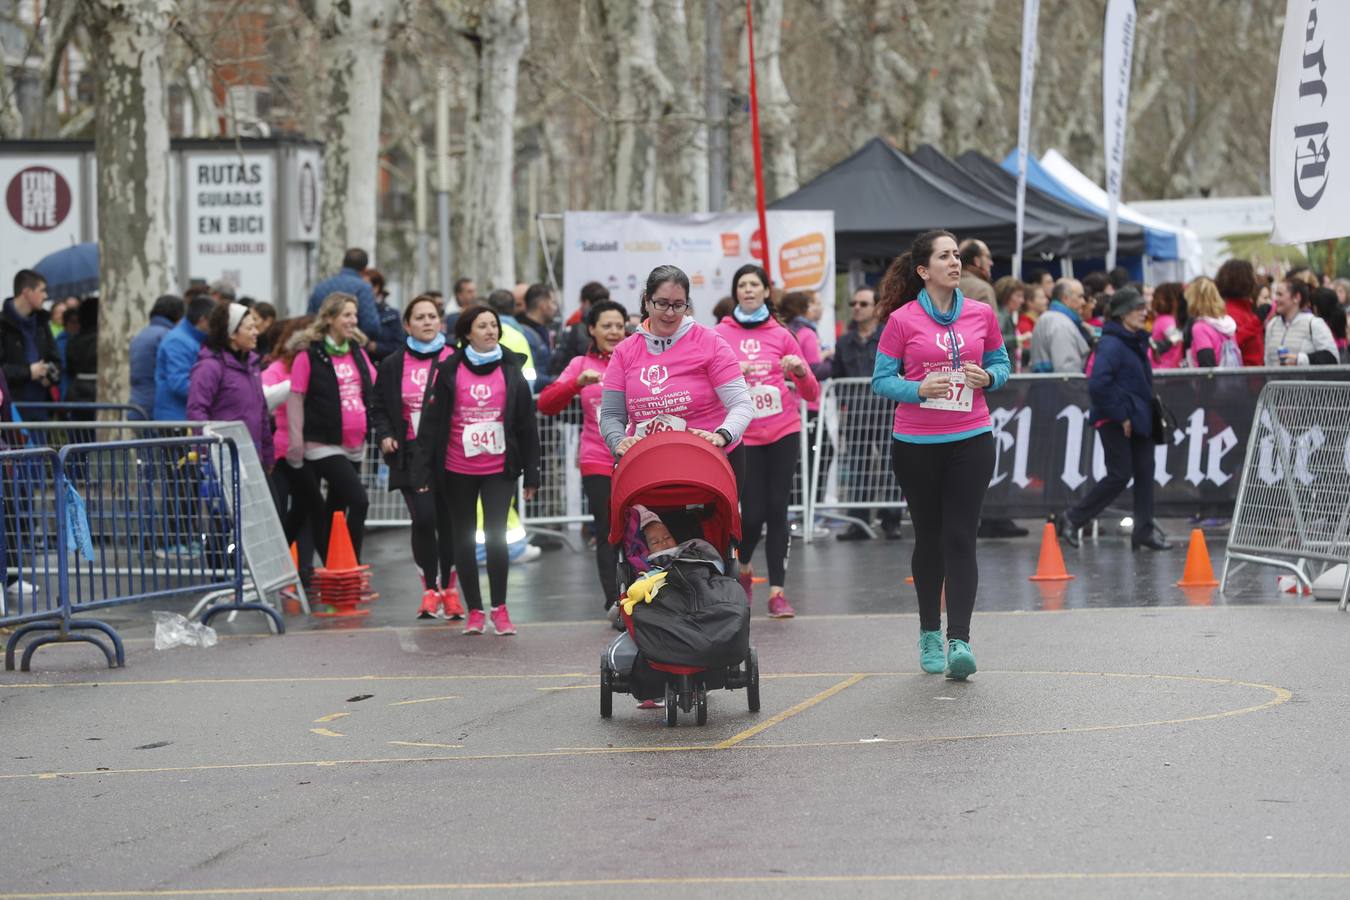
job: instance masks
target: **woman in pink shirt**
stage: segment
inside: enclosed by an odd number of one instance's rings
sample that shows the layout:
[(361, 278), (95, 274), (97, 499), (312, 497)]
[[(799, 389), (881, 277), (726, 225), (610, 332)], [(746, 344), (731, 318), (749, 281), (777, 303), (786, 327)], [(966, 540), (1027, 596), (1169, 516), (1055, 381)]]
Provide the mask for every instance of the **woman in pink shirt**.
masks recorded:
[(1149, 357), (1153, 370), (1180, 368), (1183, 362), (1183, 331), (1188, 317), (1187, 304), (1182, 283), (1171, 282), (1158, 285), (1154, 290), (1151, 305), (1155, 317), (1151, 335)]
[(745, 433), (745, 475), (738, 483), (742, 509), (743, 537), (738, 547), (739, 579), (749, 601), (752, 595), (752, 558), (762, 530), (767, 526), (766, 550), (770, 589), (768, 608), (770, 617), (789, 618), (795, 614), (784, 589), (789, 538), (787, 516), (793, 478), (800, 458), (801, 416), (797, 402), (818, 399), (821, 388), (800, 352), (796, 337), (770, 314), (768, 276), (762, 267), (750, 263), (736, 270), (731, 287), (737, 304), (716, 329), (739, 359), (753, 405), (752, 420)]
[(432, 370), (453, 353), (442, 331), (443, 321), (436, 299), (426, 294), (414, 298), (404, 309), (402, 318), (406, 335), (404, 344), (392, 350), (380, 363), (371, 417), (373, 431), (389, 469), (389, 489), (401, 491), (411, 518), (412, 555), (424, 585), (418, 619), (442, 617), (452, 620), (463, 619), (464, 612), (455, 584), (453, 545), (448, 508), (436, 492), (418, 492), (413, 488), (410, 470), (413, 442), (417, 439), (424, 399)]
[(477, 512), (480, 498), (491, 604), (491, 623), (497, 636), (516, 634), (506, 607), (509, 559), (506, 535), (508, 514), (522, 475), (526, 500), (533, 498), (539, 484), (540, 447), (533, 399), (522, 369), (524, 358), (500, 346), (501, 323), (497, 313), (485, 306), (472, 306), (461, 314), (455, 325), (456, 353), (436, 366), (425, 400), (419, 436), (414, 445), (412, 484), (417, 491), (434, 490), (449, 511), (455, 551), (454, 556), (468, 613), (463, 634), (483, 634), (487, 622), (480, 591), (476, 553)]
[(620, 303), (606, 299), (592, 303), (585, 320), (591, 343), (588, 353), (573, 358), (555, 381), (543, 390), (538, 399), (538, 411), (545, 416), (558, 416), (577, 399), (580, 404), (583, 422), (578, 461), (582, 476), (582, 483), (593, 519), (596, 539), (596, 562), (607, 611), (613, 608), (618, 598), (617, 551), (607, 540), (610, 528), (609, 513), (613, 457), (600, 435), (599, 418), (603, 379), (614, 350), (626, 336), (627, 311)]
[[(365, 336), (357, 326), (357, 301), (354, 296), (336, 291), (324, 299), (312, 325), (303, 333), (304, 348), (292, 362), (290, 394), (287, 400), (287, 465), (298, 471), (298, 500), (309, 511), (319, 552), (326, 560), (333, 512), (344, 511), (352, 546), (359, 561), (369, 500), (358, 474), (365, 450), (367, 411), (373, 399), (374, 370), (364, 350)], [(327, 501), (320, 497), (319, 482), (327, 483)]]

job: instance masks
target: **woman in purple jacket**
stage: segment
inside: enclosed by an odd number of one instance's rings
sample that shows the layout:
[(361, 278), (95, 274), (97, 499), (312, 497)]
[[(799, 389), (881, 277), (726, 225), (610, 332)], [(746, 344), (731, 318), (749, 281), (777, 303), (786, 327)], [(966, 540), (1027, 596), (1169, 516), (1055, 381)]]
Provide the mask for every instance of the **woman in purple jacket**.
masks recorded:
[(216, 307), (208, 318), (206, 338), (189, 376), (189, 392), (186, 410), (188, 419), (196, 421), (240, 421), (246, 425), (263, 466), (270, 472), (274, 462), (272, 425), (260, 377), (260, 361), (254, 350), (258, 337), (257, 318), (247, 307), (233, 303)]

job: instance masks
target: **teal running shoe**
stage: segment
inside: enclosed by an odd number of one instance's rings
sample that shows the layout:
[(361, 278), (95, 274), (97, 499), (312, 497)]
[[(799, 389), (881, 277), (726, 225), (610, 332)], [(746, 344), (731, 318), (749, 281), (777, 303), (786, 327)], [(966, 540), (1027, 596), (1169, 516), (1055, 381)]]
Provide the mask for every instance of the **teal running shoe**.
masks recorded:
[(938, 674), (943, 672), (946, 665), (943, 643), (942, 631), (921, 631), (918, 643), (920, 651), (920, 661), (923, 671), (930, 674)]
[(947, 655), (946, 678), (953, 680), (965, 680), (977, 671), (976, 662), (968, 642), (954, 639), (949, 642)]

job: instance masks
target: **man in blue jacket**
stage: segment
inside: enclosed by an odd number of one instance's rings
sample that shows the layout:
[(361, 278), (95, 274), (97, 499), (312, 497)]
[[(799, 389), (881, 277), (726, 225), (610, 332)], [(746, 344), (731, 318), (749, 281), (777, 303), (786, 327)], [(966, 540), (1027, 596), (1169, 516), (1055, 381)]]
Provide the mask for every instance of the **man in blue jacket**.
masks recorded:
[[(325, 279), (315, 286), (308, 300), (308, 312), (311, 316), (317, 313), (324, 299), (331, 293), (340, 292), (351, 294), (358, 299), (358, 326), (370, 341), (378, 342), (380, 329), (380, 319), (372, 287), (362, 276), (370, 261), (365, 250), (354, 248), (346, 251), (340, 272)], [(366, 347), (367, 353), (373, 356), (380, 349), (377, 344), (376, 348)]]
[[(157, 359), (158, 349), (164, 338), (184, 316), (185, 304), (182, 298), (170, 293), (158, 298), (151, 310), (149, 323), (130, 341), (129, 354), (131, 387), (130, 402), (152, 415), (155, 407)], [(130, 420), (140, 420), (145, 417), (134, 411), (127, 414)]]
[(160, 421), (185, 421), (191, 369), (197, 358), (206, 336), (207, 318), (217, 304), (209, 294), (198, 294), (188, 304), (184, 318), (162, 338), (156, 353), (155, 382), (153, 418)]

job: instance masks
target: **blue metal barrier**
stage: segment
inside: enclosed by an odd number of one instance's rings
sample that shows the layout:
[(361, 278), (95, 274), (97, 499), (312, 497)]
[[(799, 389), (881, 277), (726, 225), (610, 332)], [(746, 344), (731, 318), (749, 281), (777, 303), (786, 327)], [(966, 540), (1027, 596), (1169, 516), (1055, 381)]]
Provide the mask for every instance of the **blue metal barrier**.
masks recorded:
[[(284, 620), (267, 604), (244, 601), (241, 523), (229, 510), (239, 508), (238, 450), (233, 440), (212, 435), (68, 445), (58, 452), (46, 449), (16, 452), (57, 458), (47, 495), (53, 512), (57, 602), (54, 611), (38, 617), (33, 610), (6, 643), (6, 668), (11, 670), (20, 640), (37, 634), (25, 647), (19, 667), (27, 672), (34, 650), (47, 644), (76, 640), (92, 643), (103, 651), (111, 668), (125, 665), (125, 652), (115, 628), (87, 614), (100, 609), (187, 594), (228, 591), (234, 599), (211, 606), (201, 618), (204, 624), (220, 613), (241, 610), (259, 611), (272, 618), (278, 633), (285, 633)], [(234, 496), (225, 498), (226, 485)]]
[(55, 522), (59, 461), (56, 451), (45, 448), (0, 451), (0, 625), (15, 626), (37, 620), (59, 618), (62, 612), (58, 570), (62, 546)]
[(120, 418), (147, 420), (151, 418), (145, 409), (137, 404), (82, 402), (52, 402), (18, 401), (11, 404), (20, 419), (27, 420), (30, 413), (47, 413), (49, 417), (69, 420), (94, 419), (99, 412), (115, 412), (124, 413)]

